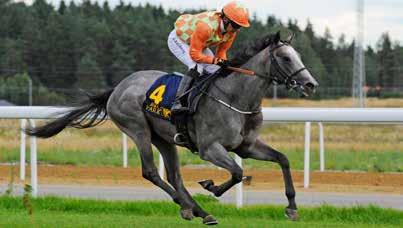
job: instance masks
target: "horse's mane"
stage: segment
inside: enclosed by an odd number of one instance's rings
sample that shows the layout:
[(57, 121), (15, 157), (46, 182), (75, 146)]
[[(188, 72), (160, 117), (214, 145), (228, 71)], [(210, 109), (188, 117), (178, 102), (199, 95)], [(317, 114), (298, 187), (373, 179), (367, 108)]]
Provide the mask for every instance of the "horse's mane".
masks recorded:
[[(275, 35), (273, 34), (268, 34), (261, 38), (259, 38), (245, 45), (244, 46), (241, 50), (235, 54), (235, 57), (230, 60), (229, 63), (230, 66), (239, 67), (243, 65), (244, 64), (261, 51), (267, 47), (273, 42)], [(233, 72), (228, 70), (224, 70), (220, 72), (220, 75), (225, 76), (226, 76)]]

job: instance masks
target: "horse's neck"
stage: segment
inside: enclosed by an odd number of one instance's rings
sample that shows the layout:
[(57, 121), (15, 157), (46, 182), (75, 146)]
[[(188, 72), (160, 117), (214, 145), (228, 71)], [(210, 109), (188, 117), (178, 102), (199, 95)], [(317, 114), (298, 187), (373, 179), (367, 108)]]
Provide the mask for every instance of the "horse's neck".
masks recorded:
[[(251, 76), (234, 72), (226, 77), (219, 80), (217, 80), (216, 84), (220, 93), (216, 94), (225, 99), (233, 105), (240, 109), (247, 111), (248, 110), (255, 110), (259, 108), (266, 91), (270, 87), (270, 82), (256, 76)], [(265, 60), (267, 54), (264, 52), (269, 51), (265, 49), (255, 56), (242, 66), (242, 68), (249, 69), (261, 74), (265, 74), (268, 73), (268, 68), (266, 65), (269, 59)], [(225, 98), (223, 97), (222, 93), (225, 93)]]

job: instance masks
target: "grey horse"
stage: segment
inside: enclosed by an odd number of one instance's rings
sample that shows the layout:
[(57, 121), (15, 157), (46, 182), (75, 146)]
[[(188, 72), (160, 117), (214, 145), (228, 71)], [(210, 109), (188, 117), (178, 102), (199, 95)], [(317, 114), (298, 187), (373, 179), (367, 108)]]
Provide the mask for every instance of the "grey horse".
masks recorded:
[[(282, 169), (285, 185), (285, 193), (289, 203), (285, 210), (285, 214), (292, 220), (298, 220), (297, 206), (295, 202), (295, 192), (291, 175), (289, 162), (286, 156), (267, 145), (258, 138), (258, 133), (263, 121), (261, 110), (261, 103), (265, 93), (273, 82), (284, 84), (290, 89), (294, 89), (305, 95), (310, 95), (315, 92), (318, 83), (304, 66), (298, 54), (291, 45), (292, 36), (282, 42), (279, 32), (273, 35), (266, 36), (249, 46), (232, 61), (232, 65), (255, 71), (255, 76), (249, 76), (242, 73), (223, 71), (223, 77), (217, 77), (200, 101), (197, 111), (188, 123), (188, 127), (190, 138), (196, 146), (201, 159), (212, 163), (229, 171), (231, 179), (217, 186), (211, 179), (199, 182), (203, 187), (218, 197), (243, 180), (243, 171), (228, 152), (234, 152), (242, 158), (250, 158), (278, 163)], [(89, 99), (52, 122), (40, 127), (25, 130), (28, 134), (46, 138), (56, 135), (66, 127), (85, 128), (96, 126), (108, 115), (118, 128), (129, 136), (137, 146), (141, 159), (143, 177), (159, 187), (172, 197), (173, 201), (179, 205), (182, 218), (189, 220), (195, 216), (203, 218), (203, 223), (208, 225), (217, 224), (217, 220), (213, 216), (202, 209), (185, 188), (181, 175), (177, 149), (173, 139), (177, 129), (172, 123), (154, 116), (144, 111), (142, 107), (148, 89), (154, 81), (167, 73), (159, 71), (149, 70), (136, 72), (127, 77), (114, 88), (104, 93), (97, 95), (88, 95)], [(163, 158), (166, 170), (168, 183), (163, 180), (159, 175), (153, 159), (152, 145), (156, 146)]]

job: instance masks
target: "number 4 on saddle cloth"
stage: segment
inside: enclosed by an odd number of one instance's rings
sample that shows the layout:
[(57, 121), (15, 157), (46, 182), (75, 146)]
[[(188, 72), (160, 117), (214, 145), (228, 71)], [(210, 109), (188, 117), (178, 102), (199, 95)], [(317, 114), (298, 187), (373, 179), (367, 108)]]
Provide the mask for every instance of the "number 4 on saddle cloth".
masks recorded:
[(190, 111), (182, 116), (171, 116), (171, 108), (175, 99), (176, 93), (182, 79), (182, 75), (178, 73), (170, 73), (162, 76), (155, 81), (148, 90), (146, 94), (146, 98), (143, 104), (143, 109), (154, 116), (171, 122), (175, 124), (178, 132), (185, 132), (185, 137), (184, 142), (178, 144), (186, 147), (192, 151), (196, 151), (196, 147), (189, 139), (187, 128), (187, 120), (196, 112), (198, 103), (202, 95), (201, 90), (206, 91), (211, 81), (213, 75), (208, 75), (200, 76), (197, 81), (193, 80), (193, 84), (191, 87), (191, 92), (185, 97), (181, 98), (182, 106), (188, 106)]

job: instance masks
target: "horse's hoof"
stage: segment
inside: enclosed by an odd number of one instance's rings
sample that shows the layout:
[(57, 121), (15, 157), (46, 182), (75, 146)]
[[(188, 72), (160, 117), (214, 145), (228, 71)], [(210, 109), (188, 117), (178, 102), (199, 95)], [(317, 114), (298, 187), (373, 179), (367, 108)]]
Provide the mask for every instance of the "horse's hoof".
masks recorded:
[(208, 225), (214, 225), (218, 224), (218, 221), (211, 215), (206, 216), (203, 220), (203, 224)]
[(288, 208), (285, 209), (285, 214), (287, 218), (288, 218), (292, 221), (297, 221), (299, 218), (297, 210)]
[(181, 217), (186, 220), (192, 220), (194, 217), (192, 209), (181, 209), (180, 212)]
[(214, 182), (211, 180), (205, 180), (201, 181), (198, 182), (204, 189), (209, 190), (210, 185), (211, 186), (214, 186)]

